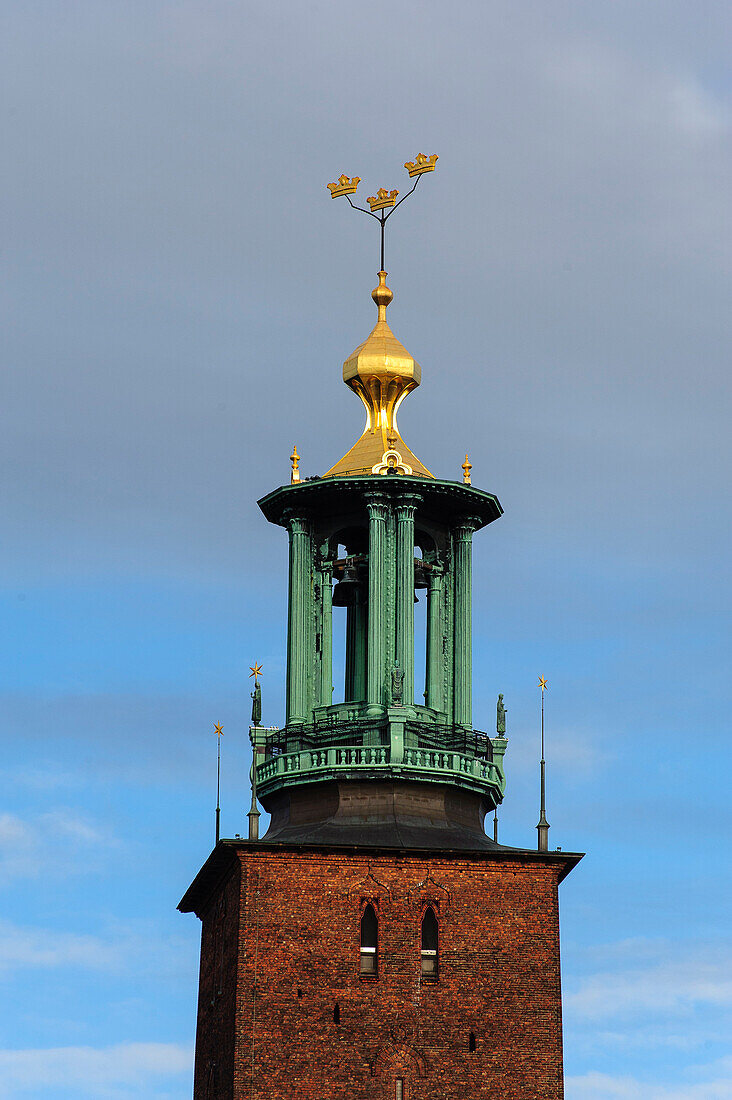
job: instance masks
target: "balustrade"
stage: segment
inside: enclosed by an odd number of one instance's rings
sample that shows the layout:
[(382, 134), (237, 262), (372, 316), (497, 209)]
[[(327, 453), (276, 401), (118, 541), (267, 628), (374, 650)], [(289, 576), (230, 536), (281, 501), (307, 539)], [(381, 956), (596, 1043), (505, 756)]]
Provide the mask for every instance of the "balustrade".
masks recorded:
[[(258, 784), (263, 784), (279, 776), (307, 775), (337, 769), (390, 768), (390, 756), (388, 747), (342, 746), (281, 754), (258, 765), (257, 770)], [(419, 748), (404, 750), (404, 758), (401, 768), (402, 772), (438, 772), (476, 778), (494, 785), (501, 785), (501, 773), (494, 763), (460, 753), (441, 750)]]

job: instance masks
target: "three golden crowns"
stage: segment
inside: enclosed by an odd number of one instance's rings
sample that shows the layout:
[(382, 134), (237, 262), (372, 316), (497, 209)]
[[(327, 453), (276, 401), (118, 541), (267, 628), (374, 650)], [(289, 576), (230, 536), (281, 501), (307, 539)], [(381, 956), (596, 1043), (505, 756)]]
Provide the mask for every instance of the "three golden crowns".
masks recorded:
[[(423, 154), (418, 154), (414, 162), (406, 162), (404, 166), (407, 170), (410, 178), (417, 177), (424, 173), (434, 171), (438, 155), (434, 154), (429, 157)], [(394, 206), (399, 193), (396, 189), (389, 191), (384, 188), (380, 188), (375, 196), (368, 197), (367, 201), (373, 213), (389, 208)], [(327, 185), (333, 199), (345, 195), (355, 194), (361, 178), (357, 177), (350, 178), (346, 175), (342, 175), (338, 180)]]

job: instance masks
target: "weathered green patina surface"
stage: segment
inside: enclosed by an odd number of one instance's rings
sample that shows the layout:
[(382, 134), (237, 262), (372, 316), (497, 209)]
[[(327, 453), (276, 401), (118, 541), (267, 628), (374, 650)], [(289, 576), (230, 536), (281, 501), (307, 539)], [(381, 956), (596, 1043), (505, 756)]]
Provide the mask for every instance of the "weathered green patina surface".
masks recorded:
[[(474, 533), (503, 514), (497, 497), (466, 484), (397, 475), (313, 479), (277, 489), (258, 502), (267, 519), (288, 529), (290, 543), (289, 574), (286, 724), (276, 736), (268, 739), (264, 761), (258, 767), (258, 790), (263, 797), (289, 786), (340, 778), (368, 776), (453, 784), (479, 792), (491, 807), (501, 801), (505, 784), (502, 765), (506, 741), (475, 733), (472, 728), (472, 541)], [(424, 703), (415, 701), (414, 591), (426, 592), (427, 618)], [(346, 607), (345, 702), (333, 705), (333, 603)]]

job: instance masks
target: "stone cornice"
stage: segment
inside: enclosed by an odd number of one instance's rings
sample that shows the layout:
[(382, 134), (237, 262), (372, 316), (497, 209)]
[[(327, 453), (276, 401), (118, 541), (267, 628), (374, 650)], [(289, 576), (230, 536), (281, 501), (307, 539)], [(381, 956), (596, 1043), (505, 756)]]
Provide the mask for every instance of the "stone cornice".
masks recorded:
[(416, 505), (418, 514), (437, 511), (452, 524), (469, 517), (475, 520), (477, 530), (501, 517), (503, 510), (495, 494), (461, 483), (403, 476), (378, 479), (363, 476), (359, 477), (317, 479), (277, 488), (257, 501), (268, 521), (282, 526), (286, 526), (286, 513), (344, 511), (352, 501), (353, 510), (363, 509), (366, 496), (374, 494), (396, 503), (399, 498), (414, 495), (420, 498)]

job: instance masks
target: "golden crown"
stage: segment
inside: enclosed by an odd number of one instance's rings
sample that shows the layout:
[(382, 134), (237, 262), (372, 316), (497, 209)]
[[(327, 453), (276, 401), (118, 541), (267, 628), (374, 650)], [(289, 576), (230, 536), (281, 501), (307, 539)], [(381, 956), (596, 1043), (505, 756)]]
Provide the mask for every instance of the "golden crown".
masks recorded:
[(372, 212), (385, 209), (394, 206), (396, 198), (399, 193), (397, 190), (388, 191), (381, 187), (377, 192), (377, 196), (368, 197), (367, 200), (370, 206)]
[(346, 175), (341, 175), (337, 182), (328, 183), (327, 187), (331, 192), (331, 197), (334, 198), (341, 196), (355, 193), (360, 182), (360, 177), (356, 177), (350, 178)]
[(434, 154), (429, 157), (423, 154), (418, 154), (414, 162), (406, 162), (404, 166), (408, 171), (409, 176), (414, 177), (426, 172), (434, 171), (438, 155)]

